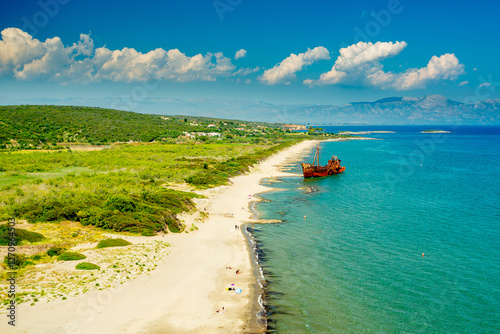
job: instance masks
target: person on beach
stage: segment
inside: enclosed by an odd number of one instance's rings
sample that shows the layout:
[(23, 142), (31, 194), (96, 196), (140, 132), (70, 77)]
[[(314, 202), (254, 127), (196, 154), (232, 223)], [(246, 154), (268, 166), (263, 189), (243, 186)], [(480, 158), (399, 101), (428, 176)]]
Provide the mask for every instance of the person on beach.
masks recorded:
[(239, 274), (240, 271), (238, 270), (240, 269), (236, 270), (236, 274)]

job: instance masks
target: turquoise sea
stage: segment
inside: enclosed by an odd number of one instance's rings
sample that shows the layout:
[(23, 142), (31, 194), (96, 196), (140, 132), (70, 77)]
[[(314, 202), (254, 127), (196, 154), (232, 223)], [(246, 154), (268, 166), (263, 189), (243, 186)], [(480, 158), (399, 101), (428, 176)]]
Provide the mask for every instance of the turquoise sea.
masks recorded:
[[(449, 134), (424, 134), (419, 132), (430, 126), (375, 126), (369, 127), (324, 127), (330, 131), (349, 130), (355, 131), (386, 130), (397, 133), (368, 135), (382, 140), (321, 143), (321, 165), (332, 155), (338, 155), (346, 169), (343, 174), (318, 179), (284, 178), (274, 183), (264, 180), (265, 184), (286, 190), (261, 194), (266, 201), (255, 205), (259, 218), (284, 220), (278, 224), (255, 225), (253, 235), (257, 239), (263, 269), (267, 282), (267, 304), (269, 316), (269, 332), (286, 333), (500, 333), (500, 127), (438, 127), (453, 132)], [(301, 173), (300, 165), (295, 163), (292, 172)], [(313, 149), (305, 161), (313, 161)]]

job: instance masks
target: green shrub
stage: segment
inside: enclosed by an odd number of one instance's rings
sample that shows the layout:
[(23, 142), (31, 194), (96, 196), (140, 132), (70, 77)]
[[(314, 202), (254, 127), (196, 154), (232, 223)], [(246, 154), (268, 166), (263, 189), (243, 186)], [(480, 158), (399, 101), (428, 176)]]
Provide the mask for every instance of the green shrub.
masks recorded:
[(64, 248), (52, 246), (46, 253), (47, 255), (53, 257), (51, 256), (56, 256), (60, 255), (63, 250), (64, 252)]
[(143, 236), (154, 236), (156, 235), (153, 231), (149, 230), (145, 230), (140, 234)]
[(83, 270), (98, 270), (101, 268), (97, 265), (92, 263), (84, 262), (82, 262), (76, 265), (76, 269)]
[(136, 203), (130, 198), (126, 196), (122, 195), (114, 195), (110, 198), (109, 198), (105, 205), (110, 210), (118, 210), (121, 212), (131, 212), (135, 211), (136, 207)]
[(71, 261), (85, 259), (86, 257), (86, 256), (80, 253), (74, 252), (66, 252), (64, 253), (63, 253), (58, 256), (58, 260), (63, 261)]
[[(14, 245), (18, 245), (21, 241), (25, 240), (29, 242), (37, 242), (46, 238), (43, 235), (39, 233), (28, 231), (24, 229), (15, 228), (15, 240)], [(2, 224), (0, 227), (0, 245), (9, 245), (11, 235), (10, 237), (9, 231), (10, 232), (8, 224)]]
[(4, 257), (4, 263), (7, 268), (15, 270), (22, 268), (31, 263), (32, 265), (32, 261), (27, 261), (27, 257), (25, 255), (21, 254), (10, 254), (10, 257), (9, 255)]
[(123, 239), (119, 238), (115, 239), (108, 239), (102, 240), (98, 243), (97, 248), (115, 247), (122, 246), (126, 246), (131, 245), (131, 243)]
[(36, 261), (40, 260), (43, 256), (44, 255), (37, 254), (35, 255), (31, 258), (35, 261)]

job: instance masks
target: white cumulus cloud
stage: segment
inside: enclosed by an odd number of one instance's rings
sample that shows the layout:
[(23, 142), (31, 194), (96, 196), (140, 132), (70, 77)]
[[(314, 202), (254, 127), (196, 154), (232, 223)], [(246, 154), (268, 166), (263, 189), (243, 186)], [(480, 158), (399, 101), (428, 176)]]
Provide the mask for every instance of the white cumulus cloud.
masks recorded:
[(340, 54), (336, 60), (331, 70), (320, 75), (318, 80), (306, 79), (303, 83), (310, 86), (315, 85), (340, 84), (353, 85), (360, 85), (379, 88), (383, 89), (390, 88), (398, 90), (405, 90), (422, 88), (431, 81), (456, 79), (460, 75), (464, 73), (463, 66), (453, 54), (445, 54), (439, 57), (433, 56), (425, 68), (412, 68), (401, 73), (385, 72), (381, 63), (384, 59), (398, 55), (408, 44), (404, 42), (379, 42), (373, 43), (359, 42), (348, 47), (340, 49)]
[(424, 88), (427, 83), (431, 81), (440, 80), (456, 79), (459, 75), (464, 74), (463, 65), (459, 63), (459, 61), (454, 54), (445, 54), (439, 57), (433, 56), (425, 68), (414, 69), (410, 69), (403, 73), (398, 75), (394, 83), (392, 84), (393, 88), (404, 90), (419, 88)]
[(245, 57), (247, 52), (245, 49), (241, 49), (237, 51), (235, 55), (235, 60)]
[(325, 47), (320, 46), (313, 49), (308, 49), (305, 53), (293, 54), (284, 59), (281, 63), (276, 65), (272, 68), (265, 71), (259, 78), (260, 82), (270, 85), (282, 83), (289, 83), (296, 78), (295, 73), (312, 64), (320, 60), (326, 60), (330, 59), (329, 52)]
[(132, 48), (124, 48), (120, 50), (110, 50), (105, 47), (95, 48), (92, 40), (89, 35), (81, 34), (79, 41), (71, 46), (64, 46), (59, 37), (49, 38), (43, 42), (35, 39), (27, 33), (17, 28), (8, 28), (1, 31), (0, 50), (0, 75), (11, 75), (20, 80), (32, 80), (41, 77), (62, 82), (80, 82), (86, 83), (106, 80), (118, 82), (129, 82), (154, 79), (179, 81), (183, 82), (197, 80), (212, 81), (220, 77), (232, 75), (236, 68), (229, 58), (220, 53), (197, 54), (193, 56), (188, 56), (177, 49), (166, 50), (159, 48), (145, 53), (139, 52)]
[(368, 81), (374, 84), (379, 84), (391, 80), (391, 75), (383, 73), (380, 61), (389, 57), (392, 57), (400, 53), (407, 45), (405, 42), (378, 42), (374, 43), (359, 42), (348, 47), (340, 49), (338, 58), (330, 71), (322, 74), (318, 80), (308, 80), (303, 83), (308, 84), (316, 84), (320, 85), (331, 84), (344, 83), (348, 81), (352, 83), (359, 81)]
[(404, 42), (378, 42), (374, 43), (359, 42), (348, 47), (340, 49), (340, 55), (337, 59), (334, 66), (337, 70), (344, 71), (349, 71), (356, 68), (361, 67), (366, 64), (374, 63), (387, 58), (392, 57), (400, 53), (408, 44)]

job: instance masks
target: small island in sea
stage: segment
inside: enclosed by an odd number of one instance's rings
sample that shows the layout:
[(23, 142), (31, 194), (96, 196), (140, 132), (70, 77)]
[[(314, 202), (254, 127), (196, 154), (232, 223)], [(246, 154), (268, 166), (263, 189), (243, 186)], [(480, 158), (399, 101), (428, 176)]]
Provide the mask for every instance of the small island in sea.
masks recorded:
[(453, 132), (443, 130), (433, 129), (427, 129), (420, 132), (423, 133), (451, 133)]

